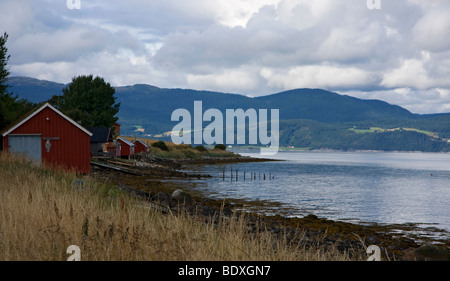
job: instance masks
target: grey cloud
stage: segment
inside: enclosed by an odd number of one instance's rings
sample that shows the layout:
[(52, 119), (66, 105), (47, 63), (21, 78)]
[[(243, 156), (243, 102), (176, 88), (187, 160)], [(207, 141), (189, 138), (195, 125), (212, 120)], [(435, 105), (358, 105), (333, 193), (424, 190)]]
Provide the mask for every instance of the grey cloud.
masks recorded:
[(11, 42), (11, 52), (13, 63), (21, 64), (31, 61), (45, 62), (68, 61), (75, 61), (79, 58), (97, 52), (117, 50), (121, 48), (132, 49), (137, 51), (143, 48), (142, 44), (127, 32), (122, 31), (111, 33), (101, 29), (75, 25), (68, 28), (51, 32), (34, 33), (26, 34)]
[(417, 21), (412, 30), (413, 36), (413, 42), (417, 44), (424, 49), (434, 52), (438, 52), (442, 51), (449, 50), (450, 46), (450, 22), (449, 18), (450, 10), (450, 2), (444, 2), (438, 7), (432, 9), (425, 15)]
[[(120, 1), (82, 0), (82, 10), (68, 10), (64, 1), (3, 0), (0, 7), (11, 12), (0, 19), (0, 25), (10, 32), (9, 50), (12, 56), (12, 69), (22, 75), (40, 75), (49, 78), (66, 79), (82, 72), (95, 72), (116, 84), (148, 83), (164, 87), (179, 87), (238, 92), (243, 91), (253, 96), (296, 87), (311, 86), (343, 91), (354, 90), (362, 95), (366, 92), (372, 97), (404, 97), (395, 100), (403, 103), (418, 110), (446, 109), (434, 101), (420, 107), (420, 100), (433, 99), (438, 96), (427, 95), (426, 91), (441, 93), (450, 87), (448, 80), (450, 72), (450, 17), (450, 2), (438, 0), (423, 1), (413, 0), (382, 0), (382, 10), (368, 10), (365, 0), (322, 0), (318, 1), (292, 0), (264, 1), (275, 5), (260, 6), (251, 1), (259, 10), (250, 10), (247, 2), (244, 10), (217, 11), (217, 7), (231, 9), (229, 2), (205, 0), (180, 1), (176, 0), (142, 0)], [(226, 24), (236, 22), (227, 16), (238, 15), (245, 12), (246, 22), (239, 16), (240, 25)], [(395, 92), (398, 89), (410, 89), (408, 94)], [(447, 104), (447, 99), (436, 99)]]
[[(182, 69), (194, 67), (199, 64), (208, 64), (213, 68), (236, 67), (255, 62), (263, 66), (282, 67), (290, 67), (302, 65), (319, 64), (325, 61), (341, 64), (359, 64), (360, 67), (373, 68), (385, 67), (386, 63), (397, 62), (399, 57), (414, 55), (416, 51), (405, 43), (402, 30), (406, 29), (405, 24), (402, 20), (397, 19), (399, 7), (394, 6), (392, 10), (386, 8), (385, 14), (375, 13), (367, 9), (364, 1), (350, 1), (343, 4), (333, 6), (334, 10), (324, 9), (323, 13), (316, 16), (312, 15), (309, 6), (301, 3), (290, 10), (286, 11), (282, 10), (284, 0), (277, 6), (268, 6), (262, 9), (251, 18), (245, 28), (231, 28), (218, 25), (213, 25), (204, 30), (185, 33), (179, 32), (170, 34), (165, 38), (164, 45), (155, 57), (155, 62), (168, 64)], [(387, 17), (391, 19), (390, 24), (383, 20)]]

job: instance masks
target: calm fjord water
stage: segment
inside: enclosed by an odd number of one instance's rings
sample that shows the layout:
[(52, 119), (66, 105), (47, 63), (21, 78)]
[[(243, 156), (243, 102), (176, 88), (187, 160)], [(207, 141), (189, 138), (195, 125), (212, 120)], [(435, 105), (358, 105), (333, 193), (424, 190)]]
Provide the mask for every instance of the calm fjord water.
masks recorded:
[[(211, 174), (213, 178), (197, 181), (197, 187), (216, 198), (237, 198), (272, 201), (283, 203), (279, 206), (270, 211), (288, 216), (301, 216), (312, 214), (330, 219), (357, 222), (396, 223), (416, 223), (450, 230), (450, 154), (440, 153), (406, 153), (368, 152), (281, 152), (270, 158), (286, 161), (245, 163), (229, 165), (209, 165), (193, 167), (197, 172)], [(258, 153), (247, 151), (238, 151), (243, 156), (261, 157)], [(256, 173), (254, 178), (250, 179), (252, 173)], [(239, 175), (236, 181), (236, 169)], [(247, 177), (244, 181), (244, 171)], [(265, 173), (266, 180), (262, 179)]]

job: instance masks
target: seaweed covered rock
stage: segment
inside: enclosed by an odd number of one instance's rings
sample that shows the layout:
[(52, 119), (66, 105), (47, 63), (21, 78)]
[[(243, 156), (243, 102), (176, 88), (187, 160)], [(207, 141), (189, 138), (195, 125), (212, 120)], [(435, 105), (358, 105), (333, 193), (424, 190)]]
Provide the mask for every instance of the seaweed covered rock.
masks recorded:
[(171, 199), (175, 200), (178, 204), (184, 204), (188, 206), (194, 203), (194, 202), (190, 194), (180, 189), (178, 189), (174, 191), (171, 196)]
[(401, 260), (404, 261), (450, 261), (450, 252), (446, 249), (442, 247), (435, 245), (426, 245), (415, 249), (411, 249), (406, 251), (405, 255), (402, 256)]

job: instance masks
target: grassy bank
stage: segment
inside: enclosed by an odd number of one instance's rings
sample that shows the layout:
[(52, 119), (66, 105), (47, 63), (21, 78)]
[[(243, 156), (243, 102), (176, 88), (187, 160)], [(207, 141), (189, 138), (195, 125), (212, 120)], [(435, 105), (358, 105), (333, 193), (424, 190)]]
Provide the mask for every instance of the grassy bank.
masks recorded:
[[(328, 247), (326, 251), (318, 241), (317, 246), (306, 249), (301, 242), (289, 243), (280, 235), (275, 236), (267, 231), (250, 232), (245, 217), (229, 218), (222, 216), (217, 222), (182, 213), (166, 214), (148, 207), (145, 203), (120, 192), (108, 182), (102, 182), (89, 176), (80, 177), (73, 173), (51, 170), (35, 166), (21, 158), (0, 152), (0, 260), (65, 260), (71, 255), (66, 253), (68, 245), (78, 245), (81, 250), (81, 260), (172, 260), (207, 260), (234, 261), (247, 260), (350, 260), (349, 253), (343, 253)], [(82, 189), (72, 185), (73, 179), (82, 178), (86, 184)], [(353, 258), (362, 259), (357, 254), (353, 253)]]

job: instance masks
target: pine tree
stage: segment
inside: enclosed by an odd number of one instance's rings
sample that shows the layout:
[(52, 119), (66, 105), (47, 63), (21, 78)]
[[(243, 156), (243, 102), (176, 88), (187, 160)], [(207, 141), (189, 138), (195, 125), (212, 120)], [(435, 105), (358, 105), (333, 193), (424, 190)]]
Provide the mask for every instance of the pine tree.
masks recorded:
[(10, 55), (8, 55), (8, 50), (6, 44), (9, 35), (5, 32), (3, 36), (0, 37), (0, 132), (11, 123), (31, 109), (34, 105), (34, 104), (23, 99), (18, 100), (18, 96), (14, 96), (12, 92), (8, 92), (8, 87), (7, 83), (10, 73), (7, 66)]
[(74, 77), (69, 85), (63, 89), (63, 95), (59, 97), (53, 97), (50, 102), (59, 109), (74, 120), (78, 122), (83, 126), (88, 127), (111, 127), (119, 119), (115, 116), (119, 112), (120, 103), (116, 103), (115, 89), (101, 77), (93, 77), (93, 75), (81, 75), (83, 76)]
[(8, 77), (10, 73), (7, 67), (7, 64), (10, 57), (11, 56), (7, 54), (8, 50), (7, 51), (6, 43), (8, 38), (8, 34), (5, 32), (3, 36), (0, 37), (0, 95), (2, 96), (7, 93), (6, 92), (7, 88), (6, 82)]

